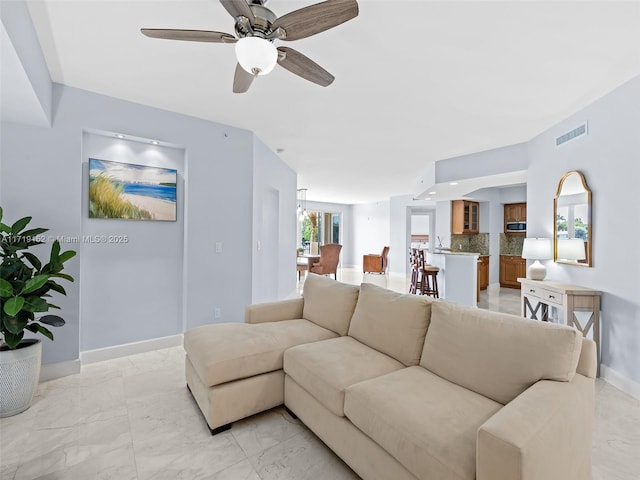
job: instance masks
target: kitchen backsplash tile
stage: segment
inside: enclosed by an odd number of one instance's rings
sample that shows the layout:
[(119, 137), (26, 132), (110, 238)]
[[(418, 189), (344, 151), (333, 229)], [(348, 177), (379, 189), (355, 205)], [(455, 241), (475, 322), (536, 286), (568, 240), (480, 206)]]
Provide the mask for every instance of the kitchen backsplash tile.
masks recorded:
[(477, 253), (481, 255), (489, 255), (489, 232), (469, 235), (463, 234), (452, 234), (451, 239), (451, 244), (450, 248), (454, 251), (470, 252)]
[(524, 235), (507, 235), (501, 232), (500, 237), (500, 255), (521, 255), (523, 246), (524, 239)]

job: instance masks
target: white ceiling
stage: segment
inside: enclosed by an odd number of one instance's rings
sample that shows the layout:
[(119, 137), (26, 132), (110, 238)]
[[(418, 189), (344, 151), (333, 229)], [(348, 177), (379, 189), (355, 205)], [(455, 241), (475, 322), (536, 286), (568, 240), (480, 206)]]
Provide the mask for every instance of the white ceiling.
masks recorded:
[[(272, 150), (285, 149), (279, 156), (299, 173), (299, 186), (308, 188), (308, 200), (356, 203), (376, 201), (400, 194), (412, 194), (417, 178), (436, 160), (525, 141), (640, 73), (640, 1), (437, 1), (360, 0), (360, 15), (354, 20), (310, 38), (282, 43), (299, 50), (335, 75), (336, 81), (326, 89), (305, 81), (278, 67), (269, 75), (255, 81), (247, 95), (231, 94), (235, 61), (233, 45), (181, 42), (145, 38), (139, 31), (140, 27), (204, 29), (233, 33), (233, 20), (217, 0), (57, 1), (29, 1), (29, 6), (53, 81), (254, 131)], [(316, 2), (295, 0), (271, 0), (266, 5), (279, 15)]]

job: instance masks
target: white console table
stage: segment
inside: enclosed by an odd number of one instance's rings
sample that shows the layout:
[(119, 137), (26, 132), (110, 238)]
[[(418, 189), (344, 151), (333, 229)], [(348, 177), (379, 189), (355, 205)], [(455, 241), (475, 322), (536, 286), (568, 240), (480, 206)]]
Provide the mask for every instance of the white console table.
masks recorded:
[[(601, 292), (591, 289), (574, 285), (544, 280), (532, 280), (524, 278), (517, 278), (521, 285), (521, 316), (531, 319), (560, 322), (578, 329), (586, 338), (588, 333), (592, 331), (592, 337), (596, 344), (598, 359), (598, 372), (600, 363), (600, 302)], [(574, 312), (590, 312), (588, 318), (582, 320), (576, 316)], [(562, 318), (553, 314), (554, 308), (562, 314)]]

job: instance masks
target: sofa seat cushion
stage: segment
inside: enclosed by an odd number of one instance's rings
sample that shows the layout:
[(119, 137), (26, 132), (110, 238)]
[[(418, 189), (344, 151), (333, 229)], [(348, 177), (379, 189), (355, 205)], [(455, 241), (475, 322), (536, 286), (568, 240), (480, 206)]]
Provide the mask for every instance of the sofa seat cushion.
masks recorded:
[(184, 348), (197, 374), (205, 385), (212, 386), (227, 382), (277, 370), (282, 368), (284, 350), (295, 345), (337, 337), (335, 333), (306, 320), (298, 319), (256, 324), (236, 323), (223, 323), (196, 327), (184, 334)]
[(348, 333), (352, 337), (368, 346), (388, 355), (408, 366), (418, 365), (420, 360), (425, 337), (429, 323), (432, 299), (428, 297), (408, 294), (402, 294), (363, 282)]
[(304, 283), (303, 296), (304, 300), (303, 309), (303, 318), (315, 323), (320, 326), (329, 329), (342, 336), (347, 334), (352, 316), (357, 302), (360, 288), (355, 285), (345, 284), (323, 276), (310, 273)]
[(445, 380), (419, 366), (407, 368), (370, 380), (353, 385), (346, 390), (344, 411), (348, 419), (364, 433), (375, 441), (419, 479), (458, 480), (471, 480), (475, 479), (476, 455), (476, 436), (480, 426), (502, 408), (501, 404)]
[(341, 337), (320, 342), (293, 347), (285, 352), (284, 371), (303, 388), (312, 395), (324, 406), (338, 416), (344, 416), (344, 392), (346, 388), (355, 383), (382, 375), (405, 367), (400, 362), (365, 345), (350, 337)]
[(443, 378), (503, 404), (508, 403), (539, 380), (570, 381), (575, 374), (582, 346), (582, 334), (573, 327), (525, 319), (517, 316), (460, 306), (449, 302), (439, 301), (432, 304), (431, 322), (425, 340), (420, 365)]

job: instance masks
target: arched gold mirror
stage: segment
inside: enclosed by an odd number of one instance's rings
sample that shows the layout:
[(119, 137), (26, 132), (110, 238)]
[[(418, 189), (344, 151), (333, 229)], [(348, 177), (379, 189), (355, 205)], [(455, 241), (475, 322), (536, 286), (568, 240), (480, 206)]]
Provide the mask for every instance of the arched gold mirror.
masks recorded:
[(591, 192), (582, 173), (574, 170), (565, 174), (560, 180), (554, 202), (554, 258), (555, 262), (584, 266), (592, 266), (592, 232), (591, 209)]

